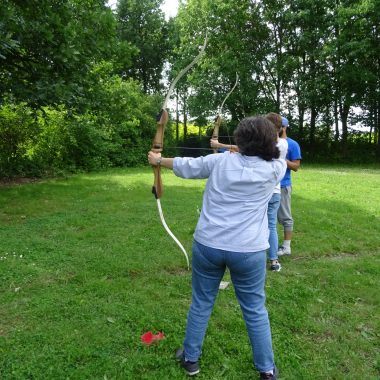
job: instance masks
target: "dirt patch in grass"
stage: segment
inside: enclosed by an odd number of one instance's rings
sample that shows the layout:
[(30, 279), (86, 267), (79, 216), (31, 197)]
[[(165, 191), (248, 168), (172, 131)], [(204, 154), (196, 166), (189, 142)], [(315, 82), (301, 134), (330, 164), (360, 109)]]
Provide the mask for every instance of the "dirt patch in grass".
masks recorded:
[(0, 178), (0, 187), (4, 187), (20, 185), (37, 182), (42, 180), (40, 178), (28, 177), (19, 177), (9, 178), (5, 177), (7, 178)]
[[(338, 253), (326, 254), (324, 255), (319, 257), (301, 256), (292, 256), (291, 259), (292, 260), (296, 261), (301, 260), (299, 261), (306, 260), (339, 260), (349, 258), (359, 258), (363, 256), (356, 253), (340, 252), (342, 253)], [(371, 254), (367, 254), (365, 255), (369, 255)]]
[(164, 269), (165, 272), (171, 275), (183, 275), (183, 276), (187, 275), (192, 272), (191, 271), (183, 268), (175, 267), (169, 267)]

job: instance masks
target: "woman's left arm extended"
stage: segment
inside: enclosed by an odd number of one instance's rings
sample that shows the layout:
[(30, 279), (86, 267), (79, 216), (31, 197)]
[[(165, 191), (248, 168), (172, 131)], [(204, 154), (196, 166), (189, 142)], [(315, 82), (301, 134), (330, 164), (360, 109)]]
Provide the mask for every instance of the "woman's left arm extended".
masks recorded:
[(201, 179), (208, 178), (212, 169), (218, 159), (219, 160), (221, 155), (215, 155), (201, 156), (196, 158), (188, 157), (184, 157), (166, 158), (161, 156), (161, 153), (150, 151), (148, 154), (148, 162), (153, 166), (159, 166), (174, 170), (174, 174), (180, 177), (185, 178)]

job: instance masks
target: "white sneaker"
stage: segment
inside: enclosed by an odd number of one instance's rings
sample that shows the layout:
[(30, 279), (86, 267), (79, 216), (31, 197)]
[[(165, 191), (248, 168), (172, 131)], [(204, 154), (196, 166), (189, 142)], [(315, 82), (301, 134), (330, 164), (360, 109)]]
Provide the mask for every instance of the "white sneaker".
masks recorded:
[(271, 263), (270, 267), (271, 271), (278, 272), (280, 272), (282, 267), (279, 261), (277, 260), (272, 260)]
[(280, 246), (277, 253), (278, 256), (291, 255), (291, 250), (289, 246), (289, 248), (282, 246)]

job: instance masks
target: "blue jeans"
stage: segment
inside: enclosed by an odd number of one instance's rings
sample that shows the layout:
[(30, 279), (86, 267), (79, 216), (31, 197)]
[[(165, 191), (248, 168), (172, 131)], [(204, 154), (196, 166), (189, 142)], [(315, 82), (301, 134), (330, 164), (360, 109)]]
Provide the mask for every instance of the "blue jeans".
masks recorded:
[(218, 291), (220, 282), (227, 266), (230, 271), (231, 279), (234, 286), (236, 296), (240, 305), (246, 325), (253, 353), (255, 366), (260, 372), (271, 371), (274, 367), (274, 360), (269, 319), (265, 304), (265, 296), (264, 287), (266, 271), (266, 251), (245, 253), (225, 251), (208, 247), (194, 241), (192, 251), (192, 302), (189, 310), (184, 345), (185, 356), (186, 360), (197, 361), (200, 357), (204, 338), (209, 320)]
[(278, 258), (277, 251), (278, 253), (278, 244), (277, 221), (277, 215), (281, 200), (281, 194), (277, 193), (274, 193), (271, 198), (268, 204), (268, 209), (267, 213), (268, 217), (269, 237), (269, 243), (270, 247), (268, 251), (268, 255), (270, 260), (277, 260)]

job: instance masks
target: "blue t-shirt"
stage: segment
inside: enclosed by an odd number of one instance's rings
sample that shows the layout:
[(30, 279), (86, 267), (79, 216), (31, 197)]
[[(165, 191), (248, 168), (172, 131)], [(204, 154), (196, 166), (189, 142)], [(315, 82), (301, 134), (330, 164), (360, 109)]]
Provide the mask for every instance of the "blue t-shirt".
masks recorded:
[[(302, 158), (299, 144), (294, 140), (288, 137), (286, 139), (288, 143), (288, 151), (286, 157), (287, 160), (292, 161), (297, 160), (301, 160)], [(281, 181), (281, 188), (291, 186), (291, 171), (288, 167), (285, 174), (285, 175)]]

